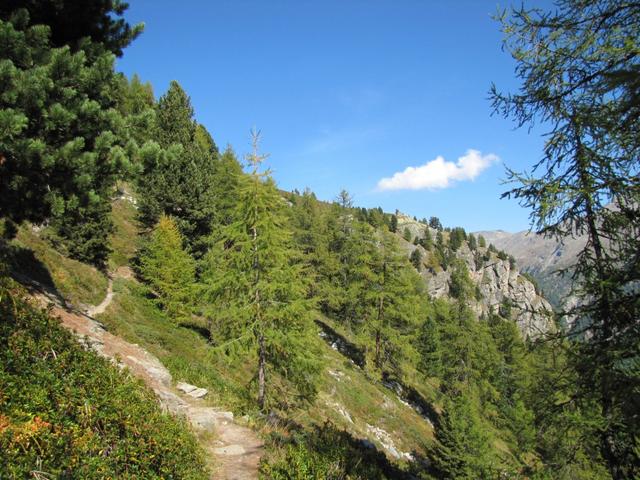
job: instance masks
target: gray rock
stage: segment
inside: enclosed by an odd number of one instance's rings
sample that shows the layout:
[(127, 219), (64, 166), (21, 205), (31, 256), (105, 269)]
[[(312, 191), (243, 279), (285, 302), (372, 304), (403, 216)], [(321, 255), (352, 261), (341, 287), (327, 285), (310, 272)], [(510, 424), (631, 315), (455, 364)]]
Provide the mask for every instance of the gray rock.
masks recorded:
[(190, 384), (182, 382), (178, 382), (176, 386), (177, 389), (190, 396), (193, 398), (202, 398), (208, 394), (208, 389), (200, 388)]

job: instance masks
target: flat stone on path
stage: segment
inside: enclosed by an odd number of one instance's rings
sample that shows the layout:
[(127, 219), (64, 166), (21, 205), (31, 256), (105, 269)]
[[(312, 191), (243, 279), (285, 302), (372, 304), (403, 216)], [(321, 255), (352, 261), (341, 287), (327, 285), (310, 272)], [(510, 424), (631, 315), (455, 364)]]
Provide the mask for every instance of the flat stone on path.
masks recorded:
[(177, 382), (176, 388), (186, 394), (194, 398), (202, 398), (208, 394), (208, 390), (204, 388), (200, 388), (190, 384), (183, 382)]
[(214, 453), (218, 455), (242, 455), (246, 452), (245, 448), (240, 445), (233, 444), (228, 446), (219, 447), (214, 449)]

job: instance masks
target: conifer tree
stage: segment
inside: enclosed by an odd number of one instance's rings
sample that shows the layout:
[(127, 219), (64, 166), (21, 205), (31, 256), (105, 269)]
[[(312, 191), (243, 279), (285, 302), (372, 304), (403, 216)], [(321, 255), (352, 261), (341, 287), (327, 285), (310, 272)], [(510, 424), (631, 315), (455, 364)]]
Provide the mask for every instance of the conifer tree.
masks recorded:
[[(34, 25), (26, 8), (11, 12), (3, 10), (11, 5), (3, 4), (0, 23), (0, 61), (2, 65), (3, 91), (0, 110), (0, 216), (18, 223), (26, 220), (38, 223), (54, 219), (54, 226), (73, 256), (99, 265), (103, 263), (108, 251), (106, 239), (111, 226), (109, 217), (111, 192), (116, 180), (127, 171), (136, 146), (130, 142), (125, 123), (113, 106), (121, 86), (113, 69), (114, 56), (109, 50), (92, 57), (83, 50), (74, 51), (65, 43), (54, 49), (51, 45), (52, 28), (47, 24)], [(89, 7), (75, 8), (81, 15), (90, 11)]]
[(421, 326), (417, 342), (417, 349), (420, 355), (420, 359), (419, 368), (423, 371), (426, 376), (433, 377), (439, 377), (442, 373), (441, 346), (439, 329), (436, 322), (432, 315), (428, 315), (425, 321)]
[(118, 109), (125, 118), (127, 125), (127, 130), (132, 138), (140, 146), (153, 138), (155, 130), (155, 99), (152, 87), (149, 82), (143, 83), (135, 73), (129, 81), (124, 75), (120, 75), (120, 89), (118, 103)]
[(410, 256), (410, 260), (411, 262), (418, 272), (420, 272), (422, 263), (422, 255), (419, 249), (415, 248), (412, 252)]
[(443, 227), (441, 222), (438, 217), (432, 216), (429, 220), (429, 226), (434, 229), (438, 231), (442, 231)]
[(401, 251), (396, 237), (387, 231), (374, 233), (365, 245), (369, 248), (368, 256), (361, 258), (357, 267), (359, 275), (354, 278), (354, 283), (362, 291), (358, 304), (361, 309), (363, 319), (361, 328), (373, 343), (373, 365), (380, 370), (390, 369), (394, 374), (401, 374), (400, 368), (401, 360), (413, 356), (407, 336), (414, 333), (419, 312), (424, 306), (421, 280), (411, 266), (406, 257)]
[[(270, 374), (278, 372), (291, 383), (302, 397), (311, 397), (315, 392), (315, 376), (318, 371), (318, 364), (309, 348), (308, 336), (313, 334), (309, 302), (305, 299), (306, 288), (300, 266), (292, 261), (295, 257), (292, 247), (291, 234), (286, 224), (285, 204), (268, 172), (260, 172), (259, 167), (266, 156), (258, 154), (259, 132), (252, 131), (252, 153), (246, 157), (251, 173), (240, 178), (237, 204), (233, 223), (221, 228), (218, 240), (207, 258), (207, 271), (203, 277), (209, 284), (204, 286), (208, 296), (219, 306), (226, 308), (212, 324), (222, 329), (223, 339), (220, 348), (244, 347), (244, 352), (255, 355), (257, 366), (256, 371), (259, 407), (264, 410), (268, 405), (271, 392)], [(220, 338), (220, 332), (213, 331), (211, 336)]]
[(444, 413), (440, 419), (439, 426), (436, 430), (436, 437), (437, 441), (432, 451), (432, 468), (439, 478), (455, 480), (490, 480), (498, 477), (498, 469), (490, 447), (490, 438), (480, 420), (477, 409), (466, 395), (461, 394), (446, 403)]
[(140, 217), (143, 224), (148, 227), (154, 224), (163, 213), (172, 216), (193, 253), (198, 257), (203, 255), (207, 247), (207, 237), (211, 233), (212, 223), (215, 216), (215, 198), (214, 198), (216, 150), (214, 145), (193, 118), (194, 113), (189, 97), (176, 81), (172, 81), (166, 94), (159, 99), (156, 109), (156, 129), (155, 138), (160, 145), (155, 154), (143, 155), (142, 173), (138, 178), (138, 188), (140, 195)]
[(424, 228), (424, 233), (423, 237), (420, 242), (424, 249), (428, 251), (432, 248), (433, 244), (433, 240), (430, 232), (430, 228), (428, 226)]
[(468, 244), (469, 248), (471, 251), (475, 251), (476, 250), (478, 245), (477, 242), (476, 236), (472, 234), (468, 234)]
[(451, 230), (449, 241), (449, 245), (452, 251), (456, 251), (462, 244), (462, 243), (466, 238), (466, 233), (464, 229), (460, 227), (456, 227)]
[(121, 57), (124, 49), (143, 31), (144, 25), (140, 24), (131, 27), (123, 17), (129, 5), (121, 0), (93, 0), (89, 2), (84, 2), (80, 5), (72, 0), (4, 0), (0, 6), (0, 18), (7, 21), (16, 10), (23, 9), (28, 12), (29, 21), (26, 26), (47, 25), (50, 30), (51, 46), (56, 47), (70, 46), (72, 52), (83, 50), (89, 60), (93, 61), (106, 52)]
[(326, 302), (325, 294), (331, 294), (327, 291), (328, 287), (325, 276), (327, 272), (327, 262), (331, 263), (329, 259), (328, 244), (324, 220), (321, 213), (319, 203), (314, 194), (308, 188), (300, 195), (290, 210), (293, 239), (305, 268), (305, 274), (308, 278), (308, 298), (314, 298), (321, 303)]
[(188, 253), (184, 250), (182, 237), (174, 220), (170, 217), (162, 215), (158, 223), (150, 235), (140, 253), (140, 272), (142, 277), (148, 284), (157, 297), (156, 302), (176, 324), (188, 319), (192, 308), (195, 277), (195, 262)]
[(397, 231), (398, 222), (397, 215), (393, 214), (392, 213), (391, 218), (389, 229), (392, 233), (396, 233)]
[(472, 280), (470, 279), (467, 265), (461, 260), (455, 259), (453, 263), (453, 268), (451, 274), (449, 286), (450, 295), (462, 302), (466, 302), (472, 298), (473, 287), (474, 287)]
[(215, 204), (215, 220), (217, 225), (224, 226), (229, 225), (233, 220), (234, 210), (238, 201), (238, 186), (241, 180), (243, 173), (242, 168), (231, 146), (227, 146), (225, 150), (214, 164), (214, 170), (215, 182), (212, 188), (212, 194)]
[(640, 37), (640, 4), (621, 0), (559, 0), (554, 11), (514, 9), (501, 17), (506, 35), (505, 46), (517, 63), (516, 73), (523, 83), (518, 94), (503, 94), (491, 87), (495, 111), (513, 118), (521, 127), (539, 121), (549, 128), (542, 159), (530, 173), (509, 172), (510, 179), (519, 185), (503, 195), (514, 197), (532, 211), (532, 225), (538, 232), (561, 240), (569, 236), (584, 235), (587, 241), (579, 254), (574, 279), (574, 292), (581, 300), (576, 308), (566, 313), (583, 320), (583, 341), (574, 343), (573, 365), (580, 374), (578, 398), (586, 408), (595, 400), (600, 406), (602, 421), (599, 429), (600, 451), (614, 480), (640, 475), (640, 459), (637, 455), (640, 432), (640, 420), (637, 415), (640, 378), (637, 353), (640, 349), (640, 255), (640, 174), (639, 161), (640, 92), (638, 84)]

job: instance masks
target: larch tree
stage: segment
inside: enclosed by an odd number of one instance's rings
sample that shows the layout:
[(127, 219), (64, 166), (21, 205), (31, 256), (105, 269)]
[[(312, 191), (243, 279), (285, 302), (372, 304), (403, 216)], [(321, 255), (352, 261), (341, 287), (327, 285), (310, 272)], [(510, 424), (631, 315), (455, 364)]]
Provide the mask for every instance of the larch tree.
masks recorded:
[(299, 264), (292, 260), (296, 257), (292, 249), (291, 235), (284, 210), (286, 205), (268, 171), (260, 171), (261, 162), (267, 157), (258, 153), (259, 132), (252, 131), (252, 153), (245, 157), (251, 172), (239, 178), (238, 199), (233, 222), (221, 228), (219, 236), (212, 250), (206, 257), (207, 269), (204, 275), (206, 296), (215, 305), (224, 305), (225, 309), (212, 323), (219, 331), (212, 331), (212, 337), (220, 339), (218, 347), (256, 356), (257, 401), (260, 408), (265, 409), (269, 404), (270, 387), (276, 384), (269, 380), (271, 373), (278, 372), (293, 386), (301, 398), (312, 397), (315, 392), (315, 377), (318, 371), (317, 360), (309, 349), (309, 337), (313, 332), (310, 305), (306, 298), (305, 278)]
[(183, 239), (175, 222), (171, 217), (162, 215), (140, 252), (140, 272), (142, 277), (148, 284), (156, 297), (156, 302), (175, 323), (179, 323), (189, 319), (194, 300), (195, 268), (195, 260), (184, 250)]
[(446, 403), (444, 412), (440, 419), (439, 427), (436, 431), (436, 437), (438, 441), (432, 448), (430, 457), (432, 461), (431, 469), (440, 479), (463, 480), (487, 480), (500, 478), (497, 459), (490, 447), (490, 437), (480, 418), (478, 407), (466, 394), (462, 393)]
[(574, 277), (574, 292), (580, 299), (579, 305), (564, 314), (581, 319), (582, 339), (571, 343), (571, 363), (578, 373), (579, 388), (575, 398), (586, 405), (596, 400), (600, 407), (600, 417), (595, 430), (600, 439), (600, 451), (613, 479), (631, 478), (639, 474), (640, 402), (640, 287), (640, 139), (640, 3), (626, 0), (558, 0), (554, 12), (522, 7), (500, 16), (505, 34), (505, 47), (516, 61), (516, 75), (523, 81), (517, 94), (504, 94), (491, 87), (495, 111), (515, 119), (519, 126), (540, 124), (548, 130), (543, 157), (531, 173), (509, 172), (510, 179), (519, 184), (504, 195), (515, 198), (532, 211), (532, 225), (538, 232), (561, 240), (572, 235), (584, 235), (588, 241), (579, 255)]
[(370, 306), (365, 326), (374, 342), (374, 365), (379, 369), (389, 368), (399, 375), (400, 360), (411, 354), (406, 349), (411, 345), (403, 336), (414, 331), (417, 324), (417, 315), (424, 305), (422, 300), (423, 292), (419, 290), (420, 280), (407, 258), (400, 248), (396, 236), (383, 230), (377, 238), (373, 237), (375, 251), (371, 255), (372, 262), (369, 266), (371, 273), (364, 285)]

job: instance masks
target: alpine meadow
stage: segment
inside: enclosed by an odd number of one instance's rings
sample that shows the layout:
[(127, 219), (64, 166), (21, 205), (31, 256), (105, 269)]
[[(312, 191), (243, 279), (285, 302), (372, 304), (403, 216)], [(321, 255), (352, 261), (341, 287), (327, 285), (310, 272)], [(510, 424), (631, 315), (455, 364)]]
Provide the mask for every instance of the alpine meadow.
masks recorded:
[(497, 7), (489, 0), (344, 2), (165, 2), (106, 0), (3, 0), (0, 13), (0, 479), (330, 479), (335, 480), (434, 479), (640, 480), (640, 2), (629, 0), (549, 0)]

